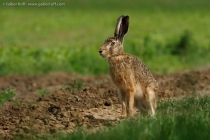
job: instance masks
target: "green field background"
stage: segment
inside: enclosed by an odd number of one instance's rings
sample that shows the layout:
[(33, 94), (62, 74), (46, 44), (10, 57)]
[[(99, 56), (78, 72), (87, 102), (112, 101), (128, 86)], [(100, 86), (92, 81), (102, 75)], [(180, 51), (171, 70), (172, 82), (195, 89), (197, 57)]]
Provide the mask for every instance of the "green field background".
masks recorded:
[[(121, 15), (130, 15), (130, 26), (129, 31), (125, 37), (124, 46), (125, 52), (132, 54), (138, 57), (150, 68), (152, 72), (157, 73), (166, 74), (187, 69), (209, 66), (210, 39), (210, 1), (206, 0), (178, 0), (174, 1), (158, 0), (139, 0), (129, 1), (130, 0), (121, 1), (117, 0), (113, 1), (109, 0), (105, 1), (87, 0), (73, 1), (61, 0), (56, 3), (65, 3), (65, 6), (7, 6), (11, 3), (3, 0), (0, 4), (0, 75), (24, 75), (45, 74), (51, 72), (55, 72), (62, 71), (72, 73), (77, 73), (87, 75), (95, 75), (108, 73), (108, 64), (106, 59), (100, 57), (98, 53), (99, 48), (107, 37), (113, 36), (114, 28), (116, 23), (116, 19)], [(52, 0), (36, 1), (29, 0), (27, 1), (13, 0), (12, 3), (30, 2), (41, 3), (56, 2)]]

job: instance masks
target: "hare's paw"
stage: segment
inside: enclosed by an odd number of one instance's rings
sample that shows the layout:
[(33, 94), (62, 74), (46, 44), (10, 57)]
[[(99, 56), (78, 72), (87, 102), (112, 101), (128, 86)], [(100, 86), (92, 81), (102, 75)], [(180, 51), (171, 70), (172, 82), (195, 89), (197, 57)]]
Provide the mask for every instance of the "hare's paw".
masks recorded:
[(126, 118), (127, 115), (125, 114), (121, 114), (120, 117), (120, 119), (122, 119)]
[(127, 110), (123, 108), (121, 113), (120, 118), (126, 118), (127, 114), (126, 111)]

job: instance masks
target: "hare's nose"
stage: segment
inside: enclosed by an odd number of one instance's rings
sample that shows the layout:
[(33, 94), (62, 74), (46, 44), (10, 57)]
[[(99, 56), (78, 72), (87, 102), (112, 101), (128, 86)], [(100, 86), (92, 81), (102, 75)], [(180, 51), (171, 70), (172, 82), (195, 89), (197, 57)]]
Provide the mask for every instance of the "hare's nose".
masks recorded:
[(100, 55), (103, 51), (99, 50)]

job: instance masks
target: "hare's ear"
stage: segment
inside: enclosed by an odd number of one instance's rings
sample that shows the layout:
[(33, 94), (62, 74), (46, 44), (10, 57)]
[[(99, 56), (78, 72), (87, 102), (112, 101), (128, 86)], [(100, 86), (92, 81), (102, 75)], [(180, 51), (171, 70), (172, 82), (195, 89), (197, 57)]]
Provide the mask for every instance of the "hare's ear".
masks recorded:
[(122, 16), (124, 15), (120, 16), (117, 20), (117, 22), (115, 30), (114, 36), (120, 39), (123, 39), (124, 35), (127, 33), (129, 25), (129, 16)]

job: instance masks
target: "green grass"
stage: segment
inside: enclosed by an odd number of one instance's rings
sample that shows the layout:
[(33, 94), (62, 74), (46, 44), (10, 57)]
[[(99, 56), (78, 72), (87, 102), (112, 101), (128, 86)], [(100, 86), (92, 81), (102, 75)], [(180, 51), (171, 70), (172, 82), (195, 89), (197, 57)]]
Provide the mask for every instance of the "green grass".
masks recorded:
[[(92, 0), (86, 1), (82, 0), (73, 2), (72, 1), (62, 0), (66, 5), (61, 7), (31, 7), (27, 6), (23, 7), (17, 6), (13, 7), (3, 6), (3, 0), (0, 6), (0, 75), (22, 75), (45, 74), (51, 72), (61, 71), (91, 75), (103, 74), (108, 73), (108, 66), (107, 61), (98, 55), (98, 49), (107, 37), (113, 36), (113, 33), (117, 18), (124, 13), (130, 15), (130, 28), (128, 33), (125, 38), (124, 47), (126, 52), (133, 54), (140, 58), (153, 72), (160, 73), (170, 73), (189, 68), (194, 68), (202, 66), (207, 66), (209, 63), (210, 56), (205, 53), (210, 51), (210, 43), (209, 39), (210, 35), (209, 22), (210, 2), (207, 0), (179, 0), (171, 2), (162, 0), (136, 1), (129, 2), (129, 1), (122, 2), (118, 0), (114, 1), (100, 1)], [(186, 31), (189, 32), (190, 39), (188, 41), (187, 52), (183, 55), (178, 54), (174, 55), (171, 53), (180, 41)], [(49, 2), (52, 0), (39, 0), (35, 2)], [(13, 2), (22, 2), (20, 1), (14, 0)], [(33, 2), (35, 1), (29, 0), (26, 2)]]
[(65, 84), (61, 89), (65, 91), (76, 92), (81, 89), (84, 88), (85, 85), (81, 80), (77, 79), (72, 79), (69, 83)]
[(76, 132), (66, 135), (61, 134), (58, 138), (60, 140), (71, 140), (69, 139), (77, 140), (81, 140), (116, 139), (129, 140), (140, 139), (147, 140), (145, 139), (156, 140), (187, 140), (196, 139), (194, 140), (201, 139), (208, 139), (210, 136), (209, 130), (210, 128), (210, 103), (209, 105), (210, 100), (210, 96), (205, 96), (201, 97), (189, 97), (178, 100), (172, 99), (159, 101), (158, 104), (157, 113), (155, 119), (148, 116), (144, 116), (133, 119), (128, 119), (125, 121), (120, 122), (117, 126), (101, 130), (94, 133), (85, 131), (87, 130), (77, 130)]
[(13, 98), (15, 95), (15, 90), (10, 88), (8, 88), (3, 91), (5, 92), (1, 92), (0, 95), (0, 104), (2, 104), (2, 105)]
[(45, 95), (50, 93), (51, 92), (47, 89), (40, 89), (42, 90), (38, 90), (37, 93), (37, 94), (41, 95)]

